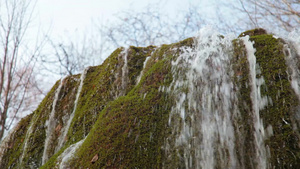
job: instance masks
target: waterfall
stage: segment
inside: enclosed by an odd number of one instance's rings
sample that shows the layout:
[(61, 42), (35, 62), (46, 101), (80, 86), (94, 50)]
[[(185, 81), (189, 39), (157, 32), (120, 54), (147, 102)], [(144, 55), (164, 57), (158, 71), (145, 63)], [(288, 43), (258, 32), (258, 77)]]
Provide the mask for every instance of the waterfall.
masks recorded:
[[(299, 90), (300, 82), (300, 71), (297, 66), (298, 63), (299, 65), (300, 59), (299, 61), (300, 51), (300, 30), (299, 32), (293, 31), (288, 36), (287, 40), (289, 44), (286, 44), (284, 47), (285, 54), (287, 58), (286, 57), (287, 64), (291, 71), (290, 73), (289, 71), (291, 78), (291, 85), (293, 89), (297, 95), (300, 101), (300, 88)], [(291, 51), (290, 47), (295, 48), (295, 51)]]
[(137, 77), (137, 81), (136, 83), (137, 85), (140, 81), (143, 75), (144, 71), (145, 68), (147, 63), (150, 58), (150, 56), (148, 56), (145, 60), (143, 64), (143, 68), (141, 72), (140, 71), (140, 75)]
[(126, 90), (128, 79), (127, 81), (128, 77), (128, 59), (127, 61), (128, 57), (127, 59), (128, 56), (129, 48), (125, 49), (124, 51), (123, 53), (122, 51), (124, 63), (122, 69), (122, 75), (121, 88), (122, 86), (121, 91), (122, 89), (121, 94), (122, 95), (123, 95), (127, 92), (124, 90)]
[(28, 145), (28, 143), (29, 139), (33, 132), (33, 125), (37, 123), (36, 122), (38, 118), (34, 116), (33, 115), (32, 120), (28, 129), (26, 133), (25, 140), (24, 138), (24, 143), (22, 151), (22, 154), (19, 161), (20, 161), (19, 164), (21, 166), (23, 162), (24, 156), (27, 151), (26, 152)]
[[(232, 73), (230, 66), (230, 58), (232, 55), (232, 43), (233, 35), (229, 35), (223, 38), (214, 30), (210, 28), (206, 28), (201, 30), (196, 40), (196, 44), (195, 49), (187, 48), (180, 49), (184, 52), (172, 64), (173, 77), (174, 79), (167, 91), (174, 95), (176, 104), (172, 108), (169, 120), (169, 125), (173, 127), (173, 132), (176, 136), (174, 149), (181, 149), (182, 153), (178, 153), (178, 158), (184, 160), (179, 163), (184, 163), (183, 168), (215, 168), (217, 165), (226, 168), (236, 168), (236, 156), (234, 146), (235, 137), (233, 125), (231, 120), (238, 111), (236, 106), (232, 104), (237, 98), (233, 90), (233, 83), (230, 77)], [(173, 150), (167, 150), (171, 147), (172, 142), (166, 142), (167, 154)], [(220, 159), (218, 162), (216, 159)]]
[[(214, 29), (207, 27), (200, 30), (196, 37), (156, 48), (151, 47), (137, 50), (132, 47), (127, 49), (119, 48), (100, 67), (87, 68), (79, 75), (71, 76), (58, 82), (36, 111), (18, 124), (0, 144), (0, 168), (32, 168), (45, 167), (68, 168), (76, 166), (80, 168), (94, 167), (113, 168), (166, 168), (211, 169), (217, 168), (242, 169), (299, 168), (300, 163), (300, 31), (294, 31), (284, 38), (279, 38), (260, 29), (247, 31), (238, 37), (232, 34), (222, 36)], [(83, 126), (81, 131), (73, 121), (80, 116), (84, 122), (89, 121), (89, 127)], [(82, 141), (69, 140), (74, 130), (84, 134)], [(101, 111), (100, 118), (93, 113)], [(153, 56), (147, 56), (150, 48)], [(145, 83), (141, 84), (141, 77), (145, 78)], [(84, 106), (84, 102), (93, 103)], [(92, 85), (93, 91), (87, 87)], [(75, 77), (75, 81), (68, 80)], [(137, 76), (136, 81), (131, 80)], [(63, 111), (59, 111), (62, 105)], [(144, 60), (142, 71), (141, 65)]]
[(80, 147), (86, 138), (85, 136), (85, 138), (78, 142), (74, 144), (73, 144), (66, 149), (64, 151), (58, 158), (60, 162), (59, 169), (67, 169), (68, 165), (68, 161), (73, 158), (74, 158), (74, 155), (77, 149), (80, 148)]
[[(290, 77), (290, 80), (291, 86), (298, 98), (299, 101), (300, 99), (300, 71), (299, 67), (300, 63), (300, 31), (292, 31), (288, 36), (286, 40), (289, 43), (284, 45), (284, 53), (286, 56), (286, 62), (289, 69), (288, 73)], [(299, 106), (297, 110), (293, 119), (295, 120), (294, 129), (298, 135), (299, 139), (300, 137), (300, 133), (298, 128), (300, 127), (300, 108)]]
[(80, 80), (80, 84), (77, 90), (76, 98), (74, 102), (74, 107), (72, 113), (71, 113), (66, 125), (64, 126), (62, 130), (62, 134), (59, 136), (58, 141), (58, 145), (55, 150), (55, 153), (59, 151), (63, 146), (66, 140), (65, 139), (67, 135), (68, 131), (72, 121), (75, 114), (75, 113), (77, 106), (80, 94), (83, 86), (84, 80), (86, 76), (87, 72), (89, 68), (88, 66), (83, 72), (81, 75)]
[(268, 103), (268, 99), (265, 95), (265, 97), (261, 97), (260, 90), (260, 86), (264, 84), (264, 80), (262, 76), (259, 78), (256, 77), (257, 74), (260, 73), (259, 67), (256, 62), (256, 58), (254, 54), (255, 53), (255, 49), (253, 47), (253, 43), (249, 41), (249, 36), (248, 36), (241, 38), (244, 42), (247, 52), (247, 60), (248, 58), (250, 73), (251, 93), (252, 106), (254, 126), (255, 130), (254, 135), (256, 146), (256, 151), (257, 167), (261, 169), (263, 169), (267, 168), (267, 156), (266, 149), (264, 145), (265, 133), (265, 129), (264, 129), (262, 120), (260, 117), (259, 111), (263, 109)]
[(47, 130), (46, 131), (46, 137), (44, 146), (44, 150), (42, 160), (42, 164), (45, 164), (49, 157), (48, 158), (49, 152), (49, 147), (51, 143), (51, 141), (53, 137), (53, 132), (55, 128), (56, 124), (55, 114), (55, 110), (59, 95), (60, 92), (63, 85), (63, 82), (64, 78), (60, 80), (60, 83), (58, 87), (55, 92), (54, 101), (53, 99), (52, 109), (50, 114), (49, 119), (50, 120), (46, 121)]

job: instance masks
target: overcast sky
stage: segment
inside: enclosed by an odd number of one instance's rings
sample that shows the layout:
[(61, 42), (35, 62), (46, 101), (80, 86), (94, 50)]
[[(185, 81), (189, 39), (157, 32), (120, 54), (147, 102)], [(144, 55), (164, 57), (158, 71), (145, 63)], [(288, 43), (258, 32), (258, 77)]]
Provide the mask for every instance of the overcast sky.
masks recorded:
[(71, 33), (77, 30), (77, 31), (82, 32), (90, 26), (92, 21), (97, 22), (101, 21), (105, 22), (105, 21), (113, 19), (113, 15), (122, 11), (130, 9), (130, 10), (137, 11), (141, 9), (150, 3), (159, 4), (160, 9), (164, 12), (170, 15), (175, 15), (176, 11), (188, 9), (189, 4), (200, 4), (198, 3), (205, 4), (202, 2), (207, 2), (207, 0), (164, 0), (38, 0), (37, 4), (35, 9), (37, 14), (36, 20), (44, 32), (50, 28), (51, 36), (63, 36), (66, 32)]

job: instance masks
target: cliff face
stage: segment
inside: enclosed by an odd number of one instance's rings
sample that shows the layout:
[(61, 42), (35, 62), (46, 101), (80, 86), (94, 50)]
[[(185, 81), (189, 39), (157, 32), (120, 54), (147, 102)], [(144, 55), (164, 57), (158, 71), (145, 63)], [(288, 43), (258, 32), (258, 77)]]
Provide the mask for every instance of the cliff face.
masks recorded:
[(299, 133), (300, 117), (300, 77), (299, 70), (300, 40), (295, 38), (279, 39), (261, 29), (246, 31), (237, 38), (232, 36), (221, 36), (211, 29), (202, 29), (197, 38), (190, 38), (174, 44), (160, 46), (122, 48), (115, 50), (102, 65), (86, 68), (82, 74), (67, 77), (58, 81), (39, 106), (36, 111), (24, 118), (20, 122), (1, 143), (0, 168), (160, 168), (300, 168), (300, 137)]

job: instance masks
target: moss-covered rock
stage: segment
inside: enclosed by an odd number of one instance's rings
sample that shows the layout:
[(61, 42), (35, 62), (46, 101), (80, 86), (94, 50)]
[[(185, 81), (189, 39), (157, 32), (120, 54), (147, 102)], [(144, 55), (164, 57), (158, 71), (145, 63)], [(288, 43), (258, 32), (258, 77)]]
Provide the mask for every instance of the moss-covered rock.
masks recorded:
[[(291, 81), (286, 62), (286, 56), (284, 53), (284, 45), (282, 39), (277, 39), (267, 33), (262, 29), (254, 29), (241, 34), (242, 36), (251, 35), (249, 40), (253, 42), (253, 46), (256, 50), (255, 52), (257, 67), (258, 68), (256, 78), (263, 78), (265, 83), (260, 87), (261, 97), (267, 97), (269, 101), (268, 105), (261, 110), (259, 115), (263, 122), (264, 128), (270, 131), (265, 131), (268, 136), (264, 143), (269, 152), (267, 168), (300, 168), (300, 158), (299, 154), (300, 150), (299, 143), (299, 129), (293, 129), (293, 126), (298, 125), (290, 118), (294, 118), (299, 105), (299, 101), (291, 86)], [(241, 118), (236, 126), (236, 133), (239, 138), (236, 144), (239, 150), (238, 152), (241, 153), (239, 157), (240, 163), (244, 163), (246, 168), (257, 168), (257, 165), (253, 156), (245, 156), (241, 154), (255, 154), (254, 143), (255, 139), (253, 133), (255, 127), (251, 119), (252, 104), (249, 87), (250, 81), (249, 69), (246, 50), (242, 40), (234, 40), (235, 50), (235, 57), (233, 58), (235, 74), (235, 79), (239, 96), (239, 108), (241, 112)]]
[[(197, 167), (194, 161), (201, 152), (190, 151), (190, 161), (186, 162), (185, 149), (174, 141), (179, 134), (183, 132), (183, 119), (178, 114), (169, 115), (176, 105), (176, 94), (167, 90), (174, 90), (176, 83), (173, 83), (184, 69), (172, 69), (177, 58), (186, 50), (195, 51), (195, 39), (190, 38), (183, 41), (169, 45), (142, 47), (117, 48), (101, 65), (87, 68), (82, 88), (79, 90), (81, 75), (70, 76), (57, 82), (42, 102), (36, 111), (24, 118), (1, 144), (0, 168), (69, 168), (186, 168), (188, 163), (193, 167)], [(233, 47), (230, 62), (233, 71), (229, 73), (234, 83), (232, 87), (238, 99), (234, 104), (239, 114), (232, 117), (234, 132), (234, 154), (237, 158), (235, 166), (239, 168), (259, 168), (257, 157), (257, 143), (254, 110), (251, 85), (253, 80), (251, 76), (247, 50), (243, 37), (250, 36), (249, 40), (254, 42), (257, 69), (255, 78), (265, 80), (258, 86), (261, 96), (268, 98), (268, 104), (259, 110), (259, 117), (262, 121), (265, 134), (263, 145), (266, 150), (266, 168), (300, 168), (299, 124), (293, 119), (299, 109), (299, 100), (291, 85), (291, 79), (286, 61), (286, 55), (284, 49), (285, 42), (268, 34), (262, 29), (254, 29), (243, 33), (236, 39), (232, 41)], [(190, 112), (186, 112), (185, 123), (191, 126), (195, 116), (201, 117), (201, 115), (191, 115), (200, 111), (188, 109), (189, 104), (183, 104)], [(194, 138), (202, 138), (201, 129), (189, 139), (188, 146), (191, 148), (202, 141)], [(73, 117), (67, 132), (66, 137), (62, 138), (62, 131), (66, 128), (69, 117)], [(187, 86), (180, 89), (183, 93), (187, 93), (191, 90)], [(222, 160), (222, 155), (216, 155), (216, 160)], [(77, 91), (79, 95), (78, 103), (75, 103)], [(50, 113), (54, 113), (54, 121), (50, 119)], [(195, 86), (201, 88), (201, 80)], [(57, 103), (53, 104), (57, 92)], [(59, 139), (63, 139), (63, 144), (59, 145)], [(43, 158), (47, 162), (43, 165)], [(215, 167), (220, 167), (219, 162)]]
[(267, 34), (267, 31), (264, 29), (260, 28), (256, 28), (256, 29), (249, 30), (244, 32), (239, 35), (239, 37), (248, 36), (246, 35), (250, 36), (254, 36)]

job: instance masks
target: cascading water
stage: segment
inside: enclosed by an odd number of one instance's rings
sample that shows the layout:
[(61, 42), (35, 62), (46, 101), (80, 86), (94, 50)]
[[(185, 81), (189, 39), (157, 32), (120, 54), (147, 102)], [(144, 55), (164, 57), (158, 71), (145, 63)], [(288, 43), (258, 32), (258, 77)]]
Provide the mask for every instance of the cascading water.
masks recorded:
[(59, 136), (58, 140), (58, 144), (56, 148), (55, 149), (55, 153), (59, 151), (63, 146), (65, 142), (65, 139), (67, 135), (68, 131), (72, 121), (75, 114), (75, 113), (77, 106), (80, 94), (83, 86), (84, 80), (86, 76), (87, 72), (89, 68), (88, 66), (83, 72), (81, 75), (80, 80), (80, 84), (77, 90), (76, 98), (74, 102), (74, 107), (72, 113), (71, 113), (69, 118), (66, 124), (63, 128), (62, 130), (62, 134)]
[[(144, 67), (136, 81), (137, 85), (145, 72), (143, 84), (134, 86), (136, 93), (130, 92), (127, 96), (125, 89), (132, 87), (129, 75), (134, 67), (133, 61), (138, 57), (130, 48), (122, 51), (117, 57), (113, 56), (119, 63), (112, 62), (116, 69), (109, 72), (113, 77), (109, 84), (113, 85), (109, 94), (114, 97), (125, 96), (117, 100), (110, 102), (102, 112), (100, 120), (96, 122), (88, 137), (66, 148), (50, 165), (61, 168), (68, 168), (76, 163), (76, 167), (89, 168), (93, 167), (128, 168), (140, 167), (155, 168), (191, 168), (195, 169), (230, 168), (246, 169), (285, 168), (300, 168), (300, 129), (300, 32), (293, 32), (283, 40), (258, 29), (247, 31), (237, 38), (233, 35), (221, 36), (214, 29), (206, 28), (201, 30), (193, 43), (190, 38), (181, 42), (160, 47), (152, 56), (145, 58)], [(0, 166), (4, 168), (13, 161), (8, 168), (25, 167), (37, 168), (46, 163), (50, 156), (48, 152), (57, 153), (65, 145), (67, 134), (75, 114), (77, 106), (82, 100), (80, 92), (85, 93), (90, 88), (84, 87), (85, 92), (81, 92), (88, 68), (80, 75), (80, 84), (73, 88), (72, 99), (68, 96), (69, 102), (74, 102), (72, 113), (65, 108), (62, 119), (64, 125), (59, 136), (55, 150), (51, 149), (53, 136), (57, 123), (55, 117), (57, 106), (65, 105), (59, 93), (66, 93), (70, 91), (61, 92), (63, 79), (55, 92), (54, 99), (48, 100), (46, 109), (49, 113), (34, 114), (16, 128), (9, 138), (4, 139), (0, 147)], [(45, 136), (44, 124), (39, 123), (39, 120), (49, 114)], [(102, 92), (89, 94), (84, 97), (102, 98)], [(137, 109), (136, 104), (149, 104)], [(96, 98), (94, 110), (99, 109)], [(90, 152), (89, 156), (85, 156), (84, 152)], [(87, 115), (83, 118), (96, 118)], [(146, 57), (142, 56), (138, 63)], [(157, 88), (160, 83), (165, 85)], [(121, 130), (118, 125), (124, 125)], [(77, 96), (74, 101), (74, 92)]]
[[(287, 42), (289, 42), (289, 46), (288, 44), (285, 44), (284, 48), (286, 57), (287, 65), (290, 67), (291, 71), (290, 73), (289, 71), (291, 78), (291, 84), (300, 101), (300, 88), (299, 90), (300, 82), (300, 71), (297, 67), (297, 63), (299, 63), (300, 49), (300, 32), (293, 31), (288, 35)], [(291, 51), (290, 46), (296, 49), (294, 52)]]
[(257, 78), (256, 75), (261, 72), (260, 71), (258, 66), (256, 62), (255, 51), (253, 47), (253, 43), (249, 41), (249, 36), (245, 36), (247, 37), (241, 37), (244, 42), (247, 52), (247, 57), (249, 64), (250, 78), (251, 94), (252, 106), (253, 106), (252, 110), (254, 121), (254, 126), (255, 130), (254, 134), (256, 146), (256, 153), (257, 167), (261, 169), (265, 169), (267, 166), (267, 156), (266, 149), (264, 145), (265, 131), (262, 120), (260, 117), (259, 112), (261, 110), (268, 104), (268, 98), (267, 96), (261, 97), (260, 87), (264, 82), (264, 81), (263, 77)]
[(143, 75), (145, 67), (147, 63), (150, 58), (150, 56), (148, 56), (145, 60), (143, 64), (143, 68), (140, 74), (137, 78), (137, 80), (136, 84), (138, 84), (140, 82), (141, 78)]
[(19, 161), (20, 161), (19, 164), (20, 165), (22, 165), (25, 154), (27, 153), (28, 143), (30, 136), (32, 136), (33, 130), (33, 125), (36, 123), (37, 119), (34, 115), (33, 117), (31, 118), (35, 120), (32, 120), (28, 129), (26, 133), (25, 140), (24, 138), (24, 143), (23, 147), (22, 154)]
[(80, 141), (70, 146), (65, 150), (64, 151), (58, 158), (60, 162), (59, 169), (67, 169), (68, 167), (68, 161), (73, 158), (74, 158), (74, 155), (77, 149), (81, 146), (85, 139), (85, 138)]
[[(171, 92), (175, 97), (176, 104), (172, 109), (169, 121), (169, 125), (174, 127), (173, 132), (176, 136), (175, 141), (175, 149), (179, 149), (182, 153), (178, 153), (179, 158), (183, 160), (184, 164), (183, 168), (215, 168), (215, 166), (221, 166), (225, 168), (236, 168), (236, 158), (234, 146), (235, 141), (233, 124), (231, 119), (238, 113), (237, 107), (233, 104), (237, 98), (233, 90), (233, 83), (230, 77), (232, 73), (230, 66), (230, 58), (232, 55), (232, 43), (233, 35), (222, 37), (212, 29), (208, 28), (202, 29), (196, 43), (195, 49), (186, 48), (182, 50), (184, 51), (173, 64), (172, 72), (173, 70), (174, 79), (167, 91)], [(165, 147), (172, 147), (169, 142)], [(174, 150), (166, 150), (170, 152)]]
[[(245, 90), (250, 90), (249, 95), (241, 93), (238, 77), (241, 72), (235, 70), (235, 49), (232, 42), (236, 39), (233, 35), (221, 36), (214, 30), (210, 28), (206, 28), (201, 30), (193, 48), (181, 48), (182, 53), (178, 57), (172, 64), (173, 81), (168, 88), (163, 86), (160, 89), (169, 93), (174, 100), (174, 105), (171, 110), (169, 118), (169, 125), (173, 133), (165, 140), (165, 148), (166, 160), (163, 164), (166, 168), (175, 166), (181, 168), (201, 168), (205, 169), (216, 168), (269, 168), (271, 164), (271, 152), (270, 148), (266, 142), (273, 134), (273, 127), (270, 122), (265, 113), (271, 111), (271, 107), (274, 106), (272, 98), (266, 93), (263, 95), (261, 90), (268, 90), (265, 80), (260, 67), (256, 60), (254, 42), (250, 41), (249, 36), (241, 37), (237, 39), (242, 45), (244, 49), (246, 60), (241, 61), (248, 67), (244, 73), (247, 79), (243, 83)], [(299, 60), (297, 52), (291, 52), (288, 47), (285, 47), (287, 58), (287, 63), (290, 68), (291, 84), (293, 89), (300, 99), (300, 95), (299, 87), (300, 81)], [(299, 51), (299, 39), (292, 39), (293, 48)], [(247, 101), (239, 100), (242, 94), (250, 99)], [(280, 83), (280, 76), (275, 74), (272, 79), (268, 79), (271, 84), (276, 82), (270, 82), (276, 75)], [(300, 126), (300, 114), (298, 110), (296, 115)], [(283, 117), (282, 120), (284, 124), (290, 125)], [(250, 153), (249, 157), (244, 158), (246, 152)], [(262, 112), (267, 123), (263, 121)], [(297, 126), (293, 126), (297, 134)], [(276, 87), (269, 86), (273, 91)], [(248, 165), (246, 159), (251, 160)], [(279, 94), (275, 98), (279, 99)], [(280, 90), (284, 90), (282, 86)]]
[(122, 52), (124, 63), (122, 69), (122, 75), (121, 88), (122, 86), (121, 91), (121, 95), (124, 95), (125, 94), (126, 86), (127, 88), (128, 76), (128, 59), (127, 61), (128, 57), (127, 59), (128, 56), (129, 48), (128, 48), (123, 51), (125, 52)]
[[(286, 40), (289, 44), (285, 44), (284, 47), (284, 52), (286, 56), (286, 62), (288, 66), (290, 71), (288, 72), (291, 78), (290, 80), (291, 86), (296, 94), (299, 100), (300, 100), (300, 71), (299, 67), (300, 63), (300, 33), (299, 29), (298, 32), (295, 30), (289, 34)], [(295, 114), (294, 118), (296, 122), (296, 125), (293, 127), (295, 128), (299, 128), (300, 126), (300, 107), (299, 109)], [(297, 133), (300, 138), (300, 131), (297, 132)], [(295, 50), (291, 50), (292, 47)]]
[(49, 119), (46, 123), (48, 123), (44, 126), (47, 126), (46, 135), (45, 143), (44, 146), (44, 150), (42, 160), (42, 164), (45, 164), (49, 157), (48, 156), (48, 151), (50, 144), (49, 146), (51, 139), (52, 141), (53, 134), (53, 130), (54, 132), (56, 124), (55, 113), (55, 108), (58, 100), (59, 94), (63, 85), (63, 82), (64, 78), (60, 80), (60, 83), (58, 87), (55, 92), (54, 101), (53, 99), (52, 109), (50, 114)]

